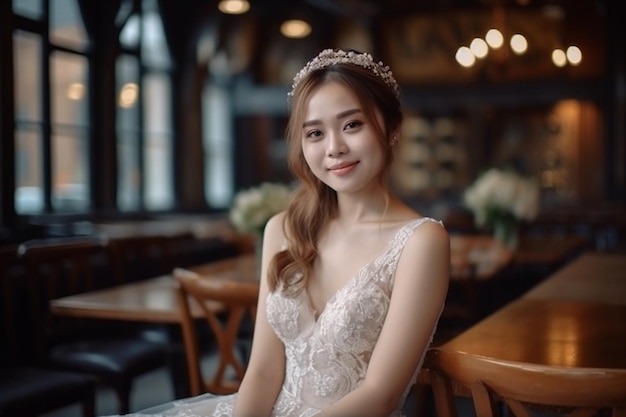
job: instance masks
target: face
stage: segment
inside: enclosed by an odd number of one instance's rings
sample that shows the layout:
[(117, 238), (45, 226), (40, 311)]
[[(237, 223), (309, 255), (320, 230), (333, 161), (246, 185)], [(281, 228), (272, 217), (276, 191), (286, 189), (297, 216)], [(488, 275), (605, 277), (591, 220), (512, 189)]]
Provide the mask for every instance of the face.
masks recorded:
[[(357, 99), (345, 86), (334, 82), (326, 82), (318, 87), (312, 94), (306, 107), (306, 112), (302, 129), (302, 149), (304, 157), (311, 170), (320, 180), (339, 193), (350, 193), (369, 192), (380, 187), (379, 178), (384, 166), (384, 157), (375, 127), (371, 122), (367, 120)], [(382, 125), (382, 116), (377, 112), (377, 122)]]

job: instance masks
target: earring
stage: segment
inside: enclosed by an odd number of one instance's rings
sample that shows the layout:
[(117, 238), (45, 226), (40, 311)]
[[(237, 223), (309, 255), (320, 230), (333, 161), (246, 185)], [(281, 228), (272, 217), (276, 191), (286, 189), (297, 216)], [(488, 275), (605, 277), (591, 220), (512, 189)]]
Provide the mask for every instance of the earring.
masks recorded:
[(390, 145), (393, 146), (398, 142), (398, 138), (397, 135), (394, 135), (390, 141)]

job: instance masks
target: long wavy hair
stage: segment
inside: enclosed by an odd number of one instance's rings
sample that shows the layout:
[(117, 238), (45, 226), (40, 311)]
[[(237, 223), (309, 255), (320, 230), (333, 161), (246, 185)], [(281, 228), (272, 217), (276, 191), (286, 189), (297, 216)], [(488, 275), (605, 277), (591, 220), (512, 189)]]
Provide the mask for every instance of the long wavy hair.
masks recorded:
[[(328, 223), (337, 215), (338, 208), (336, 191), (327, 186), (314, 175), (305, 160), (302, 150), (302, 128), (309, 100), (312, 94), (324, 83), (333, 82), (347, 87), (356, 97), (367, 121), (374, 127), (384, 158), (384, 167), (379, 174), (378, 179), (382, 186), (386, 183), (393, 157), (390, 139), (393, 135), (398, 133), (402, 120), (401, 105), (393, 90), (380, 78), (368, 69), (350, 63), (340, 63), (313, 71), (300, 81), (293, 93), (290, 103), (290, 113), (286, 132), (289, 168), (298, 181), (299, 186), (287, 209), (283, 226), (287, 240), (287, 247), (276, 254), (270, 263), (268, 271), (268, 281), (271, 291), (280, 287), (285, 294), (296, 294), (306, 287), (317, 253), (317, 242), (320, 234)], [(381, 127), (376, 116), (377, 110), (382, 117), (383, 123)], [(388, 203), (389, 195), (385, 192), (384, 198)]]

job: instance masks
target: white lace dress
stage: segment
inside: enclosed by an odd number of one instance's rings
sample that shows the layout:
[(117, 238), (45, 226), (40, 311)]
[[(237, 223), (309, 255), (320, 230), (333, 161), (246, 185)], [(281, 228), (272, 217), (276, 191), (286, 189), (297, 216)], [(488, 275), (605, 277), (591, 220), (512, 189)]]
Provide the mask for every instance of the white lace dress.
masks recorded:
[[(407, 240), (416, 228), (426, 222), (437, 222), (429, 218), (422, 218), (410, 222), (399, 229), (385, 251), (366, 265), (341, 289), (329, 300), (324, 310), (317, 319), (305, 292), (290, 298), (276, 291), (267, 296), (267, 318), (286, 349), (286, 373), (283, 385), (273, 410), (272, 417), (307, 417), (312, 416), (358, 387), (364, 380), (370, 358), (387, 314), (398, 261)], [(165, 404), (127, 416), (178, 417), (198, 417), (202, 416), (231, 417), (236, 394), (221, 396), (205, 394), (200, 396)], [(403, 417), (402, 407), (419, 371), (418, 367), (391, 417)]]

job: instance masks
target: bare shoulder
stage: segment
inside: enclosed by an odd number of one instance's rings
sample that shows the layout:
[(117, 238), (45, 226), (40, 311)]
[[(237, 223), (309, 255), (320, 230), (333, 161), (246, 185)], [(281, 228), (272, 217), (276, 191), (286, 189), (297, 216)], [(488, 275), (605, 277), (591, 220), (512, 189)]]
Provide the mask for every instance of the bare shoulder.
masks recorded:
[(437, 271), (438, 275), (447, 276), (450, 263), (450, 240), (448, 232), (440, 223), (433, 221), (425, 221), (414, 229), (413, 233), (407, 241), (398, 267), (400, 271), (415, 271), (427, 269), (433, 272)]
[(447, 231), (443, 225), (437, 221), (424, 218), (424, 221), (416, 227), (409, 241), (410, 242), (421, 243), (428, 243), (432, 245), (436, 245), (440, 244), (444, 245), (449, 244), (449, 236)]
[(278, 252), (286, 240), (286, 238), (284, 226), (285, 212), (280, 212), (272, 217), (267, 223), (264, 230), (264, 248), (268, 248), (272, 253)]

